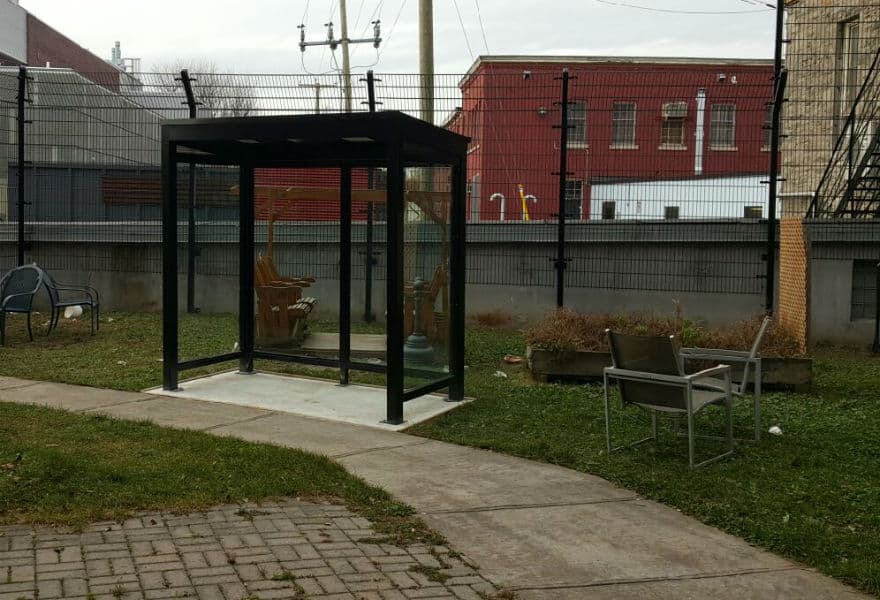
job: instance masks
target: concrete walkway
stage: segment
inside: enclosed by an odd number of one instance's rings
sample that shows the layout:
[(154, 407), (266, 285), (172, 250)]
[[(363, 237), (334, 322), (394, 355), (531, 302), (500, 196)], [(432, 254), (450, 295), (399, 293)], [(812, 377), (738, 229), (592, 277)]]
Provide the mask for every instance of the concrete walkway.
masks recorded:
[(603, 480), (567, 469), (397, 433), (253, 408), (166, 397), (0, 378), (0, 401), (34, 403), (83, 412), (98, 412), (122, 419), (148, 419), (160, 425), (192, 429), (314, 451), (335, 458), (353, 472), (415, 507), (428, 523), (448, 538), (450, 544), (480, 566), (481, 574), (500, 587), (514, 590), (523, 600), (737, 599), (766, 599), (833, 600), (867, 597), (810, 569), (761, 550), (655, 502), (649, 501)]

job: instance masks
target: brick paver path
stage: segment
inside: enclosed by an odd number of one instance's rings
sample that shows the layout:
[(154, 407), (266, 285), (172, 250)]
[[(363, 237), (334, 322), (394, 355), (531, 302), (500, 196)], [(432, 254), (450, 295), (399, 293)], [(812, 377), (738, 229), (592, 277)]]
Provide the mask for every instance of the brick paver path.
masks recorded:
[(414, 544), (404, 548), (379, 543), (369, 521), (355, 515), (342, 506), (289, 500), (249, 505), (222, 506), (211, 510), (187, 515), (144, 513), (123, 523), (97, 523), (80, 532), (17, 525), (0, 527), (0, 600), (75, 598), (82, 600), (129, 600), (189, 597), (207, 600), (249, 600), (283, 598), (337, 600), (386, 600), (431, 599), (476, 600), (493, 596), (495, 588), (469, 565), (446, 548)]

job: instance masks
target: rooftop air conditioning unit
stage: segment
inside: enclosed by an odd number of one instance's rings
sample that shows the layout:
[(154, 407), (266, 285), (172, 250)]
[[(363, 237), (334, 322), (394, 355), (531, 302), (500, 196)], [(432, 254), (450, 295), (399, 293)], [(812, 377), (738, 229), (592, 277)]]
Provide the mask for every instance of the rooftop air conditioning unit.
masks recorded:
[(662, 117), (665, 119), (682, 119), (687, 117), (687, 102), (670, 102), (668, 103), (664, 103), (662, 109)]

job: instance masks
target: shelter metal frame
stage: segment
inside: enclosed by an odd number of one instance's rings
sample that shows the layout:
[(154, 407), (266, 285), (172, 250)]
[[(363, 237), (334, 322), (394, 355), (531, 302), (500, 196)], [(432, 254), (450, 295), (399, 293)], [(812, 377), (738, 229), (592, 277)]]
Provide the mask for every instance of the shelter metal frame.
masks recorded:
[[(386, 374), (386, 421), (402, 424), (404, 402), (448, 387), (449, 401), (464, 400), (466, 158), (468, 138), (395, 111), (374, 113), (177, 120), (162, 125), (163, 269), (163, 390), (177, 390), (181, 371), (238, 359), (241, 373), (253, 373), (256, 358), (339, 368), (341, 384), (348, 384), (350, 369)], [(339, 355), (337, 359), (295, 355), (255, 349), (254, 300), (255, 243), (254, 172), (258, 168), (338, 168), (340, 172), (340, 284)], [(179, 352), (178, 216), (178, 165), (209, 164), (239, 167), (239, 349), (234, 352), (180, 362)], [(449, 372), (440, 378), (434, 371), (422, 371), (404, 363), (404, 245), (405, 169), (412, 167), (451, 167), (451, 198), (449, 204)], [(352, 168), (387, 168), (387, 287), (386, 364), (353, 361), (351, 355), (351, 274)], [(420, 387), (405, 390), (406, 375), (433, 379)]]

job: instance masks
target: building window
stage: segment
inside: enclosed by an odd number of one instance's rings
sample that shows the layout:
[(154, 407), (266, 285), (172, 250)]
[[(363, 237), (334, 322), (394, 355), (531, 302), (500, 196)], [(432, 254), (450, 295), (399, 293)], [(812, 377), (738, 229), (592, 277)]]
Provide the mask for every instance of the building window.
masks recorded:
[(735, 148), (736, 107), (732, 104), (717, 104), (712, 106), (711, 110), (710, 131), (710, 147), (717, 149), (730, 149)]
[(612, 133), (611, 148), (636, 148), (636, 104), (629, 102), (621, 102), (619, 103), (614, 103), (612, 111)]
[(602, 209), (602, 220), (611, 220), (615, 219), (616, 205), (615, 201), (603, 201), (601, 211)]
[(851, 304), (851, 320), (874, 318), (876, 309), (877, 279), (877, 262), (872, 260), (854, 260), (853, 265)]
[(581, 148), (586, 147), (587, 143), (587, 107), (585, 102), (576, 101), (570, 103), (568, 114), (568, 122), (569, 126), (567, 147)]
[(473, 222), (479, 222), (481, 217), (480, 210), (480, 175), (478, 174), (472, 178), (469, 188), (470, 196), (470, 220)]
[(744, 206), (743, 218), (750, 219), (758, 219), (762, 218), (763, 210), (761, 206)]
[(579, 180), (567, 180), (565, 191), (565, 216), (566, 220), (582, 220), (583, 191), (583, 182)]
[(666, 206), (664, 209), (664, 218), (667, 220), (674, 220), (679, 219), (679, 206)]
[(769, 150), (772, 145), (772, 118), (774, 105), (771, 103), (766, 106), (763, 128), (763, 134), (762, 149)]
[(672, 149), (683, 149), (685, 136), (685, 122), (687, 115), (687, 102), (668, 102), (663, 105), (661, 116), (662, 120), (661, 129), (661, 148)]
[(844, 121), (849, 113), (857, 95), (861, 83), (859, 74), (860, 60), (860, 22), (857, 16), (856, 18), (840, 23), (838, 27), (838, 114)]

